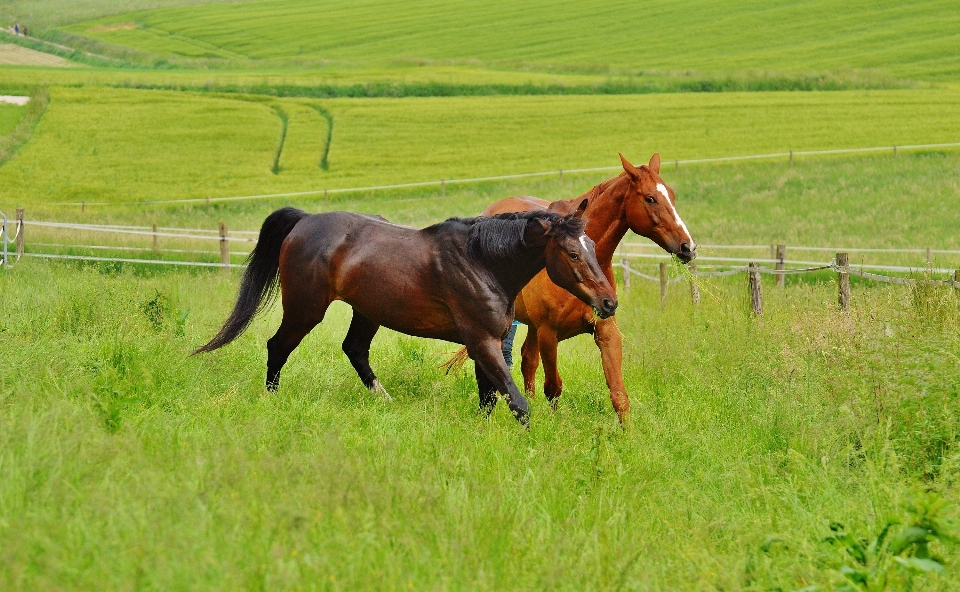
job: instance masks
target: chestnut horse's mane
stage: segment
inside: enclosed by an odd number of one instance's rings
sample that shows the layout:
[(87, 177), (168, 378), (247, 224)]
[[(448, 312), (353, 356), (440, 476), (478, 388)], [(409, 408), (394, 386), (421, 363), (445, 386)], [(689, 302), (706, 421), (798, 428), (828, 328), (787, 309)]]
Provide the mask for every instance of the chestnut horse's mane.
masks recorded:
[(467, 250), (471, 255), (481, 260), (498, 261), (513, 257), (521, 253), (525, 247), (523, 239), (528, 222), (532, 220), (542, 220), (550, 223), (548, 236), (560, 238), (566, 237), (577, 238), (584, 233), (585, 221), (580, 217), (545, 211), (531, 211), (516, 213), (507, 213), (486, 217), (462, 218), (451, 218), (443, 224), (453, 223), (469, 226)]

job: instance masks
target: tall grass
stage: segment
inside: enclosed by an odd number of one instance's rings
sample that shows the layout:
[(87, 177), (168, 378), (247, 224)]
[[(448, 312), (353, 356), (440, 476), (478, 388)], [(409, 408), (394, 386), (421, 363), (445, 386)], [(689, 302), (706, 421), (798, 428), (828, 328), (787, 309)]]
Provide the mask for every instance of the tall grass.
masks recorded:
[[(625, 379), (633, 401), (633, 430), (623, 433), (609, 404), (596, 350), (588, 337), (563, 343), (560, 360), (567, 387), (557, 412), (535, 398), (531, 433), (520, 430), (501, 404), (489, 421), (478, 412), (471, 372), (447, 378), (436, 366), (454, 346), (382, 332), (375, 341), (371, 361), (397, 402), (388, 406), (370, 397), (338, 349), (350, 319), (347, 308), (337, 305), (290, 359), (278, 394), (263, 391), (264, 341), (277, 326), (277, 310), (254, 324), (249, 334), (214, 356), (186, 357), (193, 347), (207, 339), (232, 304), (235, 275), (52, 265), (29, 261), (0, 276), (0, 344), (6, 352), (0, 392), (0, 581), (9, 589), (226, 588), (602, 589), (797, 588), (841, 582), (842, 552), (821, 542), (835, 520), (858, 532), (874, 532), (891, 516), (903, 515), (911, 491), (933, 490), (947, 499), (946, 518), (958, 518), (956, 357), (960, 324), (956, 296), (945, 290), (931, 296), (945, 302), (939, 317), (927, 317), (915, 294), (902, 287), (857, 290), (850, 314), (834, 310), (835, 285), (799, 285), (768, 292), (764, 319), (750, 319), (740, 279), (714, 282), (719, 299), (691, 309), (682, 289), (661, 309), (655, 286), (640, 284), (623, 296), (619, 319), (626, 340)], [(924, 590), (947, 590), (958, 575), (954, 548), (934, 545), (948, 559), (948, 575), (915, 582)]]

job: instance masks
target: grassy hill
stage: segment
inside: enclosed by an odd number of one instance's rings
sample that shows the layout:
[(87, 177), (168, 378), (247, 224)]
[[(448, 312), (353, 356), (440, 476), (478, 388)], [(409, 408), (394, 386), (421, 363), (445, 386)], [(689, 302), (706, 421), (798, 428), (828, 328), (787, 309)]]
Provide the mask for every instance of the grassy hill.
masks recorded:
[(629, 2), (586, 3), (564, 0), (548, 2), (485, 0), (466, 4), (436, 0), (411, 6), (408, 2), (336, 1), (320, 4), (307, 0), (275, 0), (271, 1), (166, 8), (120, 14), (64, 27), (67, 32), (156, 54), (196, 58), (265, 59), (297, 58), (380, 64), (396, 61), (437, 61), (476, 62), (498, 68), (598, 72), (614, 70), (702, 71), (712, 73), (757, 69), (797, 73), (846, 69), (876, 69), (898, 77), (931, 80), (956, 79), (960, 71), (960, 15), (951, 1), (937, 0), (906, 4), (894, 1), (842, 3), (819, 0), (808, 2), (761, 1), (710, 3), (694, 0), (648, 2), (641, 7)]

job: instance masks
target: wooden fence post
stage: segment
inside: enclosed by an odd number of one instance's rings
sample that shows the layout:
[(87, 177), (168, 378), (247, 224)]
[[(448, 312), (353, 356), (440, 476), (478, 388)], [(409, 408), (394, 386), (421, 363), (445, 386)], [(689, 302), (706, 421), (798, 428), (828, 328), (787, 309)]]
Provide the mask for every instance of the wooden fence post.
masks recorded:
[(153, 223), (152, 226), (153, 237), (152, 242), (152, 249), (154, 254), (157, 254), (159, 250), (158, 245), (157, 227), (156, 223)]
[(444, 197), (445, 199), (445, 180), (441, 180), (441, 197)]
[(623, 270), (623, 274), (624, 290), (627, 291), (630, 289), (631, 279), (631, 273), (630, 260), (623, 257), (621, 265)]
[(220, 222), (219, 225), (220, 247), (221, 262), (224, 270), (228, 270), (230, 266), (230, 254), (228, 238), (227, 236), (228, 232), (227, 226), (224, 222)]
[(897, 156), (897, 145), (893, 146), (893, 155), (896, 159)]
[(932, 259), (932, 251), (930, 247), (926, 247), (926, 265), (928, 268), (931, 267)]
[(16, 255), (18, 259), (24, 254), (24, 229), (25, 231), (24, 222), (24, 208), (17, 208), (16, 213), (17, 225), (19, 232), (16, 239)]
[(561, 168), (559, 171), (559, 180), (562, 181), (563, 181), (563, 171)]
[(759, 265), (754, 261), (749, 264), (749, 286), (752, 310), (753, 314), (758, 316), (763, 314), (762, 291), (759, 269)]
[(700, 305), (700, 298), (699, 289), (696, 283), (696, 263), (692, 261), (688, 264), (688, 268), (691, 275), (690, 280), (690, 287), (692, 303), (695, 305)]
[[(786, 245), (779, 244), (776, 248), (776, 269), (781, 271), (785, 269), (785, 261)], [(776, 277), (776, 286), (782, 289), (785, 285), (785, 274), (778, 274)]]
[(849, 266), (849, 257), (847, 253), (836, 253), (836, 259), (838, 270), (838, 297), (839, 305), (841, 310), (848, 310), (850, 299), (850, 283), (848, 270)]
[(793, 164), (793, 152), (794, 151), (790, 150), (789, 155), (789, 165), (792, 166)]
[(960, 269), (954, 271), (954, 288), (958, 290), (960, 290)]
[(678, 174), (679, 168), (679, 161), (677, 160), (675, 160), (675, 172), (677, 172)]
[(659, 265), (660, 295), (661, 304), (665, 306), (667, 299), (667, 263), (662, 261)]

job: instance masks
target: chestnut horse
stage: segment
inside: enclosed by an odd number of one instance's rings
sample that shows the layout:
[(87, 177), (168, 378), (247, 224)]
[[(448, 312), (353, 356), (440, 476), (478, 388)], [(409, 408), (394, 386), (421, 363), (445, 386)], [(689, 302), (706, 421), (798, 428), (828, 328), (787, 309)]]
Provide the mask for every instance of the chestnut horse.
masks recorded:
[(282, 367), (303, 338), (322, 320), (331, 301), (343, 300), (353, 308), (353, 318), (342, 347), (366, 388), (389, 398), (369, 364), (370, 344), (381, 325), (406, 334), (462, 343), (476, 363), (481, 407), (491, 411), (497, 400), (494, 390), (508, 395), (510, 409), (522, 424), (528, 425), (529, 405), (514, 382), (500, 351), (514, 316), (514, 302), (521, 289), (542, 270), (558, 285), (571, 292), (602, 319), (613, 316), (617, 305), (615, 291), (597, 263), (593, 241), (584, 234), (584, 204), (569, 214), (539, 211), (465, 219), (451, 219), (421, 230), (393, 224), (380, 217), (343, 212), (310, 215), (294, 208), (282, 208), (265, 219), (241, 283), (236, 306), (216, 336), (194, 353), (216, 350), (237, 338), (275, 296), (279, 281), (284, 318), (275, 334), (267, 343), (267, 389), (277, 390)]
[[(675, 194), (660, 178), (660, 157), (658, 153), (652, 156), (647, 166), (635, 167), (620, 154), (623, 172), (574, 199), (551, 202), (532, 197), (510, 197), (489, 206), (481, 215), (490, 216), (506, 212), (543, 211), (570, 212), (588, 200), (586, 234), (595, 241), (598, 262), (611, 285), (615, 285), (612, 263), (616, 248), (628, 229), (650, 239), (685, 263), (696, 257), (696, 245), (675, 207)], [(602, 364), (612, 403), (621, 421), (627, 421), (630, 406), (622, 375), (622, 339), (614, 317), (597, 321), (590, 308), (582, 304), (540, 273), (522, 290), (516, 301), (516, 319), (530, 328), (521, 349), (522, 357), (521, 367), (526, 394), (533, 397), (537, 367), (542, 358), (545, 376), (544, 393), (554, 406), (561, 393), (563, 384), (557, 369), (557, 352), (558, 342), (580, 334), (591, 333), (600, 350)]]

